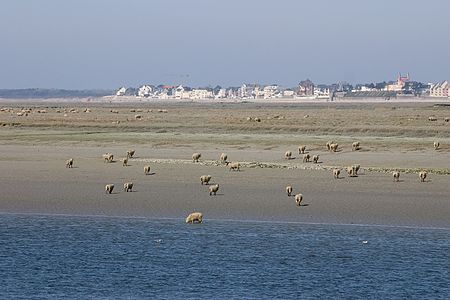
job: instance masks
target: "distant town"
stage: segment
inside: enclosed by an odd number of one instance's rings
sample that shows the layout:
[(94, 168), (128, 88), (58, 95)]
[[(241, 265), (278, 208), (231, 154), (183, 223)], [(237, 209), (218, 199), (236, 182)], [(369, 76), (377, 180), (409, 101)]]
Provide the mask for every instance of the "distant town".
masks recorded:
[(285, 99), (305, 99), (303, 98), (332, 100), (335, 98), (383, 98), (387, 100), (391, 98), (404, 97), (425, 97), (450, 98), (449, 90), (450, 86), (449, 82), (445, 81), (437, 83), (424, 83), (412, 80), (408, 74), (405, 76), (398, 74), (397, 79), (393, 81), (365, 84), (359, 84), (353, 85), (343, 82), (329, 85), (321, 84), (316, 85), (311, 80), (307, 79), (300, 82), (297, 86), (288, 88), (283, 88), (275, 84), (268, 85), (250, 84), (243, 84), (238, 87), (223, 87), (219, 86), (194, 88), (181, 85), (143, 85), (138, 88), (126, 87), (121, 87), (116, 91), (115, 96), (120, 97), (129, 96), (143, 98), (166, 99), (189, 99), (193, 100), (206, 99), (276, 99), (280, 98)]

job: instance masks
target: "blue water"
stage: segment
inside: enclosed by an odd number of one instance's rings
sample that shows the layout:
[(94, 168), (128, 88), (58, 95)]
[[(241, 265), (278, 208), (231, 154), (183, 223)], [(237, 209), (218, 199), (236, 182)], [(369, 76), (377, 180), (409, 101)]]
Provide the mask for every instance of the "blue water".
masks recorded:
[(33, 299), (40, 298), (63, 299), (231, 299), (315, 299), (319, 298), (352, 299), (450, 299), (450, 230), (430, 229), (331, 225), (237, 222), (208, 220), (202, 225), (187, 225), (181, 220), (164, 220), (124, 218), (59, 216), (0, 215), (0, 299)]

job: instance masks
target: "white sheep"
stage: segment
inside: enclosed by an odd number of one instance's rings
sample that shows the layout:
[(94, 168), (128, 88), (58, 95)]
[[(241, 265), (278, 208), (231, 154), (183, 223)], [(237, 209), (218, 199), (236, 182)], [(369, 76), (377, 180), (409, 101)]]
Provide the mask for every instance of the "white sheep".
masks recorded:
[(106, 153), (102, 155), (102, 156), (104, 160), (104, 162), (109, 163), (111, 163), (113, 161), (114, 155), (110, 153)]
[(212, 194), (216, 195), (216, 194), (219, 189), (219, 184), (215, 184), (217, 185), (210, 186), (209, 189), (209, 195), (211, 196)]
[(303, 156), (303, 160), (304, 164), (305, 162), (309, 162), (310, 160), (310, 154), (304, 154)]
[(298, 153), (301, 154), (305, 154), (306, 148), (306, 146), (304, 145), (300, 145), (298, 148)]
[(314, 155), (312, 159), (313, 159), (313, 163), (317, 164), (319, 160), (319, 155)]
[(425, 182), (425, 180), (427, 176), (428, 173), (426, 171), (422, 171), (420, 172), (419, 173), (419, 177), (421, 182)]
[(357, 176), (360, 169), (360, 165), (359, 164), (355, 164), (354, 166), (353, 164), (355, 175)]
[(73, 168), (73, 162), (74, 162), (73, 158), (71, 158), (67, 160), (66, 163), (66, 168)]
[(125, 166), (128, 166), (128, 158), (123, 158), (122, 160), (123, 164), (121, 165)]
[(303, 199), (303, 195), (301, 194), (296, 194), (295, 197), (295, 201), (297, 206), (301, 206), (301, 203)]
[(135, 150), (134, 149), (130, 149), (128, 150), (127, 151), (127, 158), (132, 158), (135, 153)]
[(147, 166), (144, 166), (144, 171), (145, 175), (149, 175), (150, 173), (151, 167), (149, 165), (145, 165)]
[(286, 160), (287, 158), (288, 160), (292, 158), (292, 152), (290, 151), (286, 151), (284, 156)]
[(111, 194), (114, 188), (114, 184), (107, 184), (105, 187), (105, 193), (107, 193)]
[(194, 162), (198, 162), (201, 156), (201, 153), (194, 153), (192, 156), (193, 163)]
[(124, 183), (123, 187), (124, 191), (129, 192), (131, 192), (133, 187), (133, 182), (128, 182)]
[(427, 118), (429, 119), (427, 120), (432, 121), (437, 121), (437, 118), (435, 116), (431, 116)]
[(349, 176), (350, 177), (354, 177), (358, 176), (356, 174), (355, 166), (353, 165), (348, 167), (346, 168), (348, 169), (346, 169)]
[(333, 175), (335, 179), (339, 179), (340, 171), (340, 169), (336, 169), (338, 168), (334, 169), (333, 170)]
[(203, 175), (201, 176), (200, 177), (201, 185), (205, 184), (208, 185), (212, 177), (211, 175)]
[(400, 172), (398, 171), (394, 171), (392, 174), (393, 178), (395, 182), (399, 182)]
[(439, 149), (440, 145), (441, 144), (437, 141), (436, 141), (432, 144), (434, 145), (434, 149), (437, 150)]
[(355, 151), (360, 150), (360, 142), (353, 142), (352, 145), (352, 151)]
[(220, 161), (221, 163), (225, 163), (227, 162), (227, 158), (228, 158), (226, 153), (222, 153), (220, 156)]
[(240, 163), (236, 162), (228, 162), (227, 165), (229, 167), (229, 171), (240, 171)]
[(291, 188), (293, 187), (289, 185), (287, 186), (286, 187), (286, 192), (289, 197), (292, 195), (293, 188)]
[(201, 212), (194, 212), (190, 214), (189, 214), (186, 219), (186, 223), (192, 223), (190, 224), (197, 223), (202, 223), (202, 220), (203, 216)]
[(333, 143), (328, 147), (330, 147), (330, 151), (333, 152), (337, 152), (338, 146), (338, 144), (337, 143)]
[(330, 151), (331, 151), (331, 146), (330, 148), (331, 144), (335, 144), (334, 143), (333, 141), (328, 141), (326, 144), (327, 150)]

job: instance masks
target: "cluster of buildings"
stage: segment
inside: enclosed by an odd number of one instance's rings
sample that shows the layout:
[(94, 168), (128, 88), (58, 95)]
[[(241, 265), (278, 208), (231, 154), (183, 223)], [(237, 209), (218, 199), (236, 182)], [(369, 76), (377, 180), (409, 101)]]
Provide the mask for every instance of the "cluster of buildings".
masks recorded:
[(189, 99), (193, 100), (204, 99), (276, 99), (280, 98), (287, 99), (307, 98), (314, 99), (328, 99), (332, 100), (336, 97), (382, 97), (387, 98), (401, 96), (406, 96), (437, 97), (446, 98), (450, 97), (449, 90), (450, 86), (448, 81), (444, 81), (436, 84), (430, 83), (427, 84), (411, 80), (409, 74), (404, 77), (400, 73), (395, 81), (365, 84), (358, 84), (354, 86), (344, 82), (328, 85), (316, 85), (309, 79), (301, 81), (296, 87), (288, 88), (281, 87), (275, 84), (270, 85), (248, 84), (243, 84), (239, 87), (232, 87), (224, 88), (220, 86), (200, 88), (193, 88), (180, 85), (176, 86), (170, 85), (143, 85), (138, 88), (128, 88), (122, 87), (116, 91), (116, 96), (132, 96), (141, 98), (160, 99)]

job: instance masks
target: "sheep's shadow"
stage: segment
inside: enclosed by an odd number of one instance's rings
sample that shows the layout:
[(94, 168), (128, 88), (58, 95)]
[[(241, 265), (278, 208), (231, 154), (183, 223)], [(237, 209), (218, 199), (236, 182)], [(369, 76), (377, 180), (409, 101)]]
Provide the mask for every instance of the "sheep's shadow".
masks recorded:
[(305, 207), (310, 205), (307, 203), (303, 204), (298, 205), (301, 207)]
[(105, 193), (107, 195), (112, 195), (119, 194), (119, 192), (115, 191), (117, 192)]
[(212, 194), (210, 195), (211, 197), (216, 196), (224, 196), (224, 194), (222, 193), (218, 193), (216, 194)]
[(144, 175), (148, 176), (154, 175), (157, 173), (154, 172), (152, 172)]

